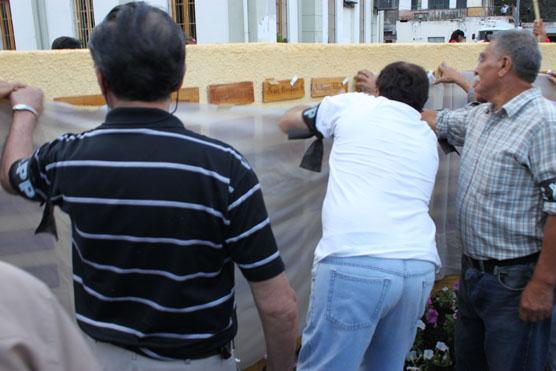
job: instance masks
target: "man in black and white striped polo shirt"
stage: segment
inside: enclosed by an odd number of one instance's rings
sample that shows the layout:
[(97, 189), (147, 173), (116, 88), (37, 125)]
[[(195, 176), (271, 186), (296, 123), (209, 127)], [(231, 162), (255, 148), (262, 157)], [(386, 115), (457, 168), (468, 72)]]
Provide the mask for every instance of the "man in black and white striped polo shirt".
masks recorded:
[(13, 120), (2, 157), (0, 179), (5, 190), (46, 204), (46, 211), (57, 205), (71, 217), (75, 300), (78, 325), (89, 337), (105, 369), (161, 370), (188, 369), (230, 370), (236, 368), (228, 348), (237, 331), (234, 303), (234, 264), (238, 265), (250, 284), (265, 331), (270, 370), (284, 370), (293, 367), (295, 337), (297, 333), (297, 310), (295, 296), (283, 272), (284, 267), (276, 246), (256, 175), (241, 154), (227, 144), (190, 132), (170, 111), (170, 94), (182, 85), (185, 67), (185, 42), (183, 32), (164, 12), (140, 2), (133, 2), (113, 9), (93, 33), (89, 44), (101, 90), (111, 110), (102, 125), (88, 132), (65, 135), (32, 151), (32, 134), (42, 107), (42, 91), (14, 85), (9, 95), (14, 111)]

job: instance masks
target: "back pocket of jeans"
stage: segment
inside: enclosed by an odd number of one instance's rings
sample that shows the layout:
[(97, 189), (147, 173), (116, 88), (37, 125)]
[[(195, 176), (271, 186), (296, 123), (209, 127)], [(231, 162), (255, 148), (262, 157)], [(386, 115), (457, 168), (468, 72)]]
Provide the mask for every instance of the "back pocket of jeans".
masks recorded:
[(375, 326), (379, 319), (387, 292), (390, 286), (390, 280), (382, 278), (371, 278), (352, 275), (342, 273), (332, 270), (330, 274), (330, 283), (327, 301), (326, 318), (335, 325), (343, 329), (350, 330), (355, 330)]

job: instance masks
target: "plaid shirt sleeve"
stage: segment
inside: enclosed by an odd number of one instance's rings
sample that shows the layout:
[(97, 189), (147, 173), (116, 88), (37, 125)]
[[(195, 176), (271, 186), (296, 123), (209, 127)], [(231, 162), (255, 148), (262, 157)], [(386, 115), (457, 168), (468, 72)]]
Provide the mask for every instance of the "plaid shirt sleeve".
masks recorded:
[(443, 110), (438, 113), (436, 125), (436, 134), (439, 139), (446, 139), (451, 144), (455, 146), (463, 146), (465, 139), (467, 128), (477, 111), (482, 105), (469, 104), (464, 107), (456, 110)]
[(544, 199), (543, 206), (543, 212), (552, 215), (556, 215), (556, 119), (552, 118), (544, 121), (539, 125), (538, 129), (534, 134), (529, 148), (530, 170), (536, 183), (539, 185)]

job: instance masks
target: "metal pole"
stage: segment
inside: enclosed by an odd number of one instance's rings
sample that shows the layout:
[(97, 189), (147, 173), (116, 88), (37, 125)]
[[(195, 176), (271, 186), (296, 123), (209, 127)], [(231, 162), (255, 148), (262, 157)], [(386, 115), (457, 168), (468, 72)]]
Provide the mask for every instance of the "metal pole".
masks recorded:
[(516, 0), (516, 5), (514, 11), (513, 17), (515, 29), (520, 27), (520, 0)]

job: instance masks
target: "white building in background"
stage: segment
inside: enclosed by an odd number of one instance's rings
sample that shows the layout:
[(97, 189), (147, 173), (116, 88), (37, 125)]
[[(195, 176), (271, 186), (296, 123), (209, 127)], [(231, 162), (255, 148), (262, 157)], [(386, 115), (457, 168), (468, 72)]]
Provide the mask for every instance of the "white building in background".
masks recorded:
[(470, 42), (479, 41), (479, 35), (481, 31), (490, 30), (502, 30), (514, 28), (512, 23), (508, 22), (507, 18), (497, 17), (469, 17), (465, 16), (456, 18), (428, 21), (424, 20), (400, 21), (396, 22), (397, 36), (397, 42), (412, 43), (430, 42), (439, 43), (448, 42), (452, 32), (458, 29), (462, 30), (466, 36), (466, 42)]
[(459, 29), (465, 33), (467, 42), (478, 41), (480, 31), (491, 30), (500, 30), (514, 28), (510, 6), (495, 7), (492, 0), (400, 0), (399, 7), (399, 14), (395, 29), (397, 42), (413, 43), (428, 42), (448, 42), (453, 31)]
[[(213, 43), (248, 42), (269, 42), (356, 43), (382, 42), (384, 33), (384, 12), (376, 10), (375, 0), (144, 0), (150, 4), (166, 11), (181, 25), (188, 36), (188, 41), (202, 44)], [(40, 49), (49, 49), (53, 40), (60, 36), (69, 36), (77, 38), (85, 45), (95, 24), (99, 23), (114, 6), (128, 2), (130, 0), (0, 0), (0, 15), (1, 49), (31, 50)]]

